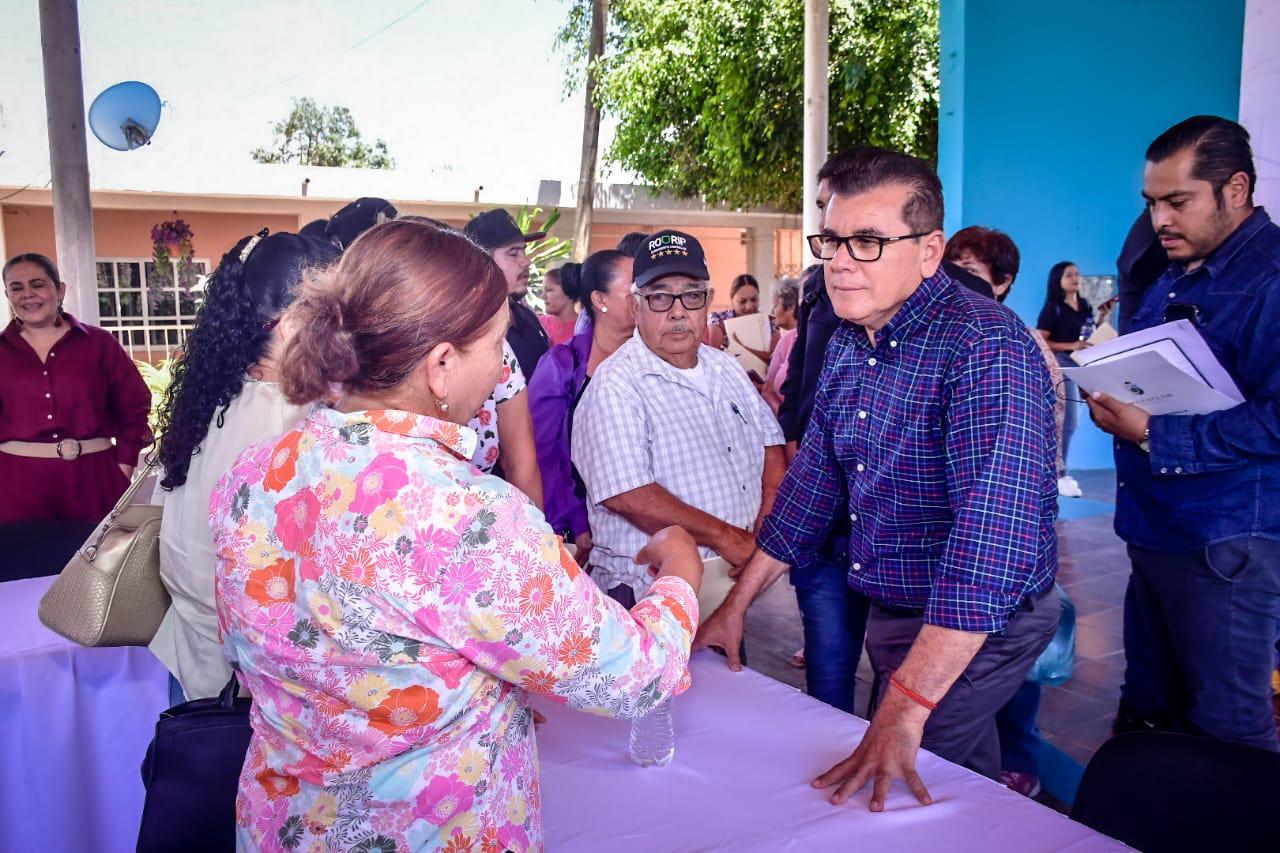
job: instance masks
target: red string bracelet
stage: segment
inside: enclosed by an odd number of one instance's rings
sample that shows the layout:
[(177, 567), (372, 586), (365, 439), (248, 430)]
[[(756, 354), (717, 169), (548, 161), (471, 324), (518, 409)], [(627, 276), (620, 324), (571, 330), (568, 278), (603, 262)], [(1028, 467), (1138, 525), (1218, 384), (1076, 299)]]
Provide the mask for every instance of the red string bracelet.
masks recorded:
[(895, 674), (890, 676), (890, 685), (898, 690), (914, 702), (931, 711), (936, 710), (937, 704), (930, 701), (920, 694), (914, 691), (899, 681)]

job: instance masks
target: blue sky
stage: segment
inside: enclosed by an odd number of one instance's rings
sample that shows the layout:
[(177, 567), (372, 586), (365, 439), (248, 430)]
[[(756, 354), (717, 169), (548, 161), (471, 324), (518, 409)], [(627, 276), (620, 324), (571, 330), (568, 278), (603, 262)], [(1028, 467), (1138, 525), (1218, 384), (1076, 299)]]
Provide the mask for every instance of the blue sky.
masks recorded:
[[(458, 172), (482, 184), (545, 179), (577, 180), (582, 114), (582, 97), (563, 98), (562, 56), (553, 50), (554, 35), (565, 14), (565, 0), (429, 0), (419, 8), (420, 0), (203, 0), (80, 0), (80, 18), (86, 107), (95, 95), (113, 83), (134, 78), (154, 85), (167, 105), (150, 148), (118, 155), (90, 141), (91, 168), (101, 175), (121, 156), (165, 173), (216, 174), (219, 169), (247, 161), (252, 148), (271, 142), (271, 124), (287, 114), (293, 96), (311, 96), (323, 103), (348, 105), (366, 139), (385, 138), (400, 169), (416, 173)], [(0, 0), (0, 149), (0, 183), (43, 185), (48, 176), (39, 25), (36, 0)], [(380, 34), (373, 34), (408, 11), (409, 15)]]

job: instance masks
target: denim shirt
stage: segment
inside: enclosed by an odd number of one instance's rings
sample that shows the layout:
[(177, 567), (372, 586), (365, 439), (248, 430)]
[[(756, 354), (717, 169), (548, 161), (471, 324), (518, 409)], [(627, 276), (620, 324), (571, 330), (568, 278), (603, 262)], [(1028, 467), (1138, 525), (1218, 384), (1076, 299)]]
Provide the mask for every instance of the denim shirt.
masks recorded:
[(1246, 402), (1228, 410), (1203, 415), (1151, 417), (1149, 455), (1129, 441), (1114, 441), (1118, 485), (1115, 532), (1129, 544), (1154, 550), (1175, 551), (1194, 550), (1245, 534), (1280, 538), (1280, 230), (1260, 206), (1202, 265), (1192, 272), (1176, 262), (1149, 288), (1131, 322), (1134, 331), (1162, 324), (1169, 304), (1196, 306), (1200, 334), (1242, 391)]

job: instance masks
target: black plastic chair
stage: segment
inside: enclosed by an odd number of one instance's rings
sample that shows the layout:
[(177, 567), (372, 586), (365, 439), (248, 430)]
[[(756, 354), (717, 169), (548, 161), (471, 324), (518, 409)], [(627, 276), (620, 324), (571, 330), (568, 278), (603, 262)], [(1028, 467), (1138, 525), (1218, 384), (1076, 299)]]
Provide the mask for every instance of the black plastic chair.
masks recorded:
[(1280, 812), (1280, 753), (1203, 737), (1160, 732), (1137, 732), (1118, 736), (1104, 743), (1089, 763), (1080, 784), (1071, 817), (1082, 824), (1146, 853), (1169, 851), (1280, 851)]

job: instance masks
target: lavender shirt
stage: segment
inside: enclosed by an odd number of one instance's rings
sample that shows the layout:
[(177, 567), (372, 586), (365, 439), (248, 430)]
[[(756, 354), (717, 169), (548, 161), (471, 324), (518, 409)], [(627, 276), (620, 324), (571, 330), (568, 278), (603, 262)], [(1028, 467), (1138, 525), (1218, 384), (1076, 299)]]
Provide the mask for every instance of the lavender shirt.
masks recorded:
[(554, 346), (540, 360), (528, 384), (529, 402), (533, 422), (537, 461), (541, 472), (546, 520), (557, 533), (568, 531), (573, 538), (590, 531), (585, 500), (577, 494), (570, 455), (570, 430), (574, 405), (586, 381), (586, 373), (593, 340), (593, 328), (589, 325), (566, 343)]

